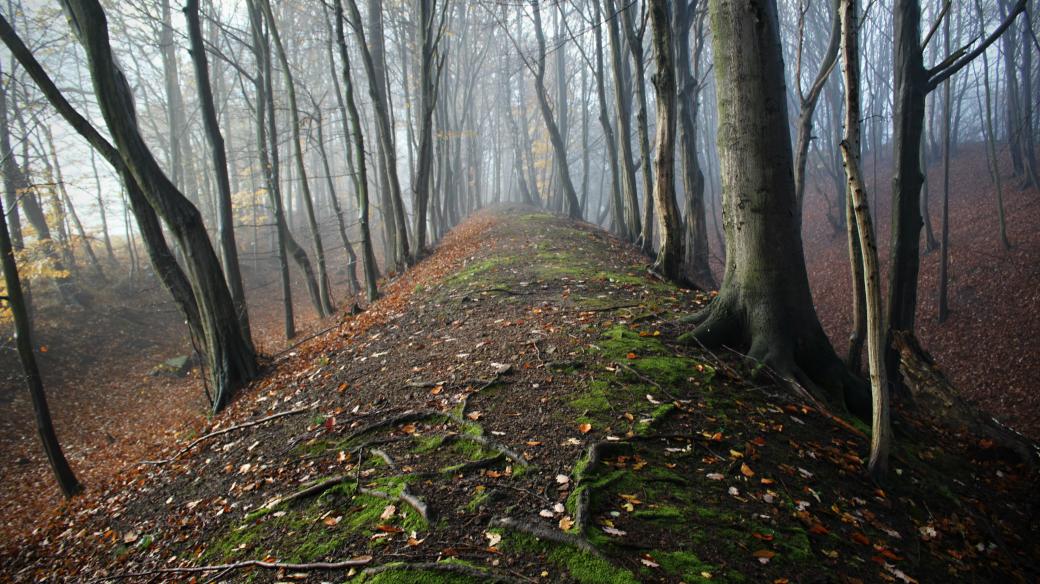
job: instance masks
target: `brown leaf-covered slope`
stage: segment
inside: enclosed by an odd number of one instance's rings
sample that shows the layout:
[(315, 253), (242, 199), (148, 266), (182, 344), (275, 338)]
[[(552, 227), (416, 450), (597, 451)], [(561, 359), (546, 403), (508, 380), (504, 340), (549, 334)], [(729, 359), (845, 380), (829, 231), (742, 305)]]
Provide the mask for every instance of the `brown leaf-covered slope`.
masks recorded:
[[(1035, 439), (1040, 438), (1040, 301), (1040, 191), (1020, 188), (1021, 180), (1012, 178), (1009, 160), (1003, 160), (1002, 171), (1010, 251), (1004, 251), (999, 241), (995, 186), (987, 169), (985, 150), (980, 144), (963, 145), (952, 159), (950, 179), (950, 250), (949, 319), (941, 325), (937, 320), (938, 250), (922, 256), (919, 284), (918, 336), (965, 397), (1003, 422)], [(825, 217), (819, 191), (809, 190), (805, 226), (805, 246), (811, 284), (820, 319), (840, 354), (845, 352), (851, 319), (850, 286), (845, 235), (835, 236)], [(887, 269), (890, 232), (890, 166), (882, 160), (878, 169), (878, 187), (869, 186), (878, 228), (883, 276)], [(940, 236), (943, 176), (941, 163), (929, 166), (930, 213), (937, 240)], [(865, 177), (872, 182), (872, 157), (865, 157)]]

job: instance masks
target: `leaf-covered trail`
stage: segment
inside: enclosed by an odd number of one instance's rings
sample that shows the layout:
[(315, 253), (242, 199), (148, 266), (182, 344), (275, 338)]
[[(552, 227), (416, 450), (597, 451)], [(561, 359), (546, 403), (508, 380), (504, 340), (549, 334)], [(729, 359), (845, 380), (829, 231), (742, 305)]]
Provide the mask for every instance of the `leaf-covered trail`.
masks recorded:
[[(208, 430), (218, 431), (169, 463), (140, 466), (121, 489), (81, 500), (58, 522), (4, 558), (12, 580), (76, 580), (136, 574), (135, 581), (424, 581), (716, 582), (721, 581), (941, 581), (954, 576), (990, 580), (1035, 578), (1036, 539), (1028, 505), (1036, 477), (972, 444), (957, 444), (925, 422), (913, 424), (921, 443), (900, 449), (892, 482), (883, 492), (863, 479), (864, 440), (860, 432), (799, 403), (777, 386), (752, 380), (751, 368), (732, 355), (715, 355), (674, 345), (680, 318), (709, 299), (649, 278), (644, 256), (596, 228), (511, 206), (478, 214), (450, 234), (432, 257), (387, 286), (385, 297), (357, 318), (279, 358), (266, 375)], [(187, 442), (170, 445), (166, 457), (183, 452)]]

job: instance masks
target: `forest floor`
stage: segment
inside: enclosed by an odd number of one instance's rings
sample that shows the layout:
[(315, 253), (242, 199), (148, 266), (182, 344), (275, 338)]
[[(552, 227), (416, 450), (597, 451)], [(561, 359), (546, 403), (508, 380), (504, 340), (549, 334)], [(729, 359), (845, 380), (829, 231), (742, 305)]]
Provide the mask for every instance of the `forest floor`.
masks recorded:
[[(82, 309), (57, 305), (52, 289), (37, 290), (34, 341), (50, 408), (64, 451), (79, 479), (91, 490), (103, 490), (113, 485), (125, 468), (205, 426), (209, 403), (196, 366), (183, 377), (151, 374), (154, 369), (168, 359), (192, 355), (192, 345), (178, 308), (153, 278), (140, 278), (132, 288), (123, 276), (109, 267), (108, 276), (115, 282), (92, 290), (90, 304)], [(17, 487), (0, 489), (0, 529), (11, 538), (24, 537), (58, 510), (62, 499), (36, 435), (32, 407), (11, 338), (0, 357), (0, 482)], [(275, 277), (264, 271), (254, 271), (248, 262), (244, 271), (247, 278), (254, 341), (261, 352), (271, 355), (291, 346), (284, 338), (281, 302), (265, 283)], [(295, 305), (300, 339), (330, 324), (319, 321), (313, 309), (298, 297)]]
[(711, 298), (650, 278), (645, 256), (594, 227), (515, 207), (479, 213), (448, 235), (431, 257), (385, 287), (385, 297), (360, 315), (274, 359), (268, 373), (204, 428), (151, 456), (158, 464), (138, 464), (120, 473), (119, 484), (76, 499), (29, 537), (11, 540), (3, 555), (3, 573), (12, 580), (251, 581), (476, 582), (857, 582), (1036, 581), (1038, 570), (1037, 476), (984, 442), (966, 438), (916, 414), (903, 416), (891, 474), (882, 490), (863, 477), (867, 445), (861, 426), (820, 411), (759, 376), (738, 356), (678, 347), (679, 321)]

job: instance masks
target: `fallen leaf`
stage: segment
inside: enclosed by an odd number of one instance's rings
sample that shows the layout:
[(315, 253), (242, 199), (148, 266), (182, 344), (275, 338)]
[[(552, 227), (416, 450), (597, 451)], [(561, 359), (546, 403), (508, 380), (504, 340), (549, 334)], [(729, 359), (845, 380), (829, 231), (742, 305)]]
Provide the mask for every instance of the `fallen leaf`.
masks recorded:
[(574, 520), (569, 517), (565, 516), (559, 520), (558, 524), (560, 528), (565, 531), (570, 530), (574, 524)]
[(755, 473), (746, 463), (742, 463), (740, 469), (741, 473), (745, 476), (749, 478), (754, 477)]
[(592, 429), (592, 425), (588, 423), (581, 423), (583, 424), (579, 424), (578, 428), (581, 433), (585, 434), (589, 433)]

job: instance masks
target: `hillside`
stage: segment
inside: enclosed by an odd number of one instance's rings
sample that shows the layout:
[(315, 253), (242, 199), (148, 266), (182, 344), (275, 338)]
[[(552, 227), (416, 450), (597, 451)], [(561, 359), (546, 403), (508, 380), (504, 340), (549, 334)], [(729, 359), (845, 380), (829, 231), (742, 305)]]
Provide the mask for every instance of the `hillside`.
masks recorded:
[(26, 541), (9, 542), (2, 572), (15, 581), (130, 581), (597, 582), (1036, 581), (1038, 553), (1036, 475), (983, 440), (966, 439), (916, 414), (903, 416), (891, 476), (882, 489), (865, 480), (862, 460), (868, 448), (860, 425), (813, 408), (754, 372), (737, 354), (713, 354), (675, 345), (683, 317), (709, 299), (648, 277), (644, 256), (597, 228), (512, 206), (478, 214), (450, 233), (433, 256), (387, 286), (385, 297), (364, 313), (276, 359), (265, 376), (199, 435), (169, 446), (162, 460), (135, 466), (112, 491), (87, 495)]

